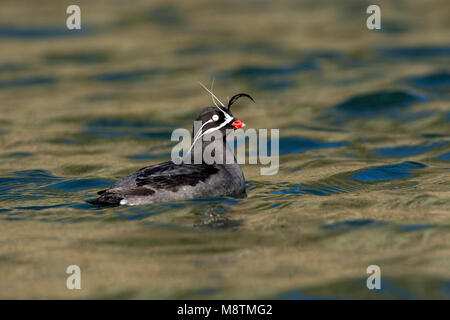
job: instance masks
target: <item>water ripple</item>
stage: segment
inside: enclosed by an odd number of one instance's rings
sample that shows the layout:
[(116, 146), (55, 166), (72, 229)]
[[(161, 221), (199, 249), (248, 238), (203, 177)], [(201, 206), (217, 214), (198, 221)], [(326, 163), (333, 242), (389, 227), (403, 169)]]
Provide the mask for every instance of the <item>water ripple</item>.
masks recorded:
[(391, 165), (378, 166), (367, 169), (356, 173), (351, 176), (351, 179), (362, 182), (366, 182), (385, 181), (396, 179), (408, 178), (413, 176), (412, 171), (422, 169), (428, 167), (427, 165), (416, 162), (408, 161), (402, 163)]

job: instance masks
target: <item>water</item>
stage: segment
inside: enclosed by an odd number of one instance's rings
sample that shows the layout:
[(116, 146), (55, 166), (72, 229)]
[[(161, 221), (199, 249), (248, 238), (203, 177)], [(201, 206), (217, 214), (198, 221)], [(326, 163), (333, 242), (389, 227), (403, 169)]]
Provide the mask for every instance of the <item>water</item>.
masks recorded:
[[(387, 13), (382, 33), (365, 29), (365, 7), (357, 0), (340, 5), (334, 1), (253, 5), (241, 3), (149, 3), (136, 0), (131, 7), (126, 3), (101, 1), (81, 3), (82, 13), (87, 12), (82, 32), (65, 30), (65, 5), (50, 1), (40, 4), (44, 17), (32, 4), (29, 10), (13, 1), (6, 1), (0, 14), (0, 285), (0, 298), (273, 298), (282, 299), (429, 298), (448, 299), (450, 295), (449, 217), (450, 207), (449, 70), (450, 54), (443, 1), (424, 4), (382, 4)], [(250, 93), (258, 103), (238, 102), (232, 112), (251, 128), (280, 128), (280, 170), (276, 176), (260, 176), (260, 165), (244, 165), (248, 198), (214, 198), (132, 207), (98, 207), (87, 202), (119, 178), (144, 166), (168, 160), (174, 143), (169, 140), (174, 128), (190, 129), (197, 113), (212, 102), (196, 82), (208, 84), (215, 77), (215, 93), (224, 99), (238, 92)], [(65, 288), (67, 265), (78, 264), (82, 271), (82, 290), (70, 291)], [(374, 264), (382, 269), (382, 291), (369, 291), (365, 286), (367, 266)], [(422, 19), (422, 11), (428, 10), (433, 19)]]

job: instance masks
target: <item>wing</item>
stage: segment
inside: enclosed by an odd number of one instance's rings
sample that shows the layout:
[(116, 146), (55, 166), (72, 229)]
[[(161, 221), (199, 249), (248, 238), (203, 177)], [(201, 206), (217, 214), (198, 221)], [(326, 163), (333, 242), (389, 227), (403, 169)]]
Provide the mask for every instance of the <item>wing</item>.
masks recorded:
[(188, 185), (190, 186), (194, 186), (198, 183), (207, 179), (212, 175), (218, 172), (219, 169), (214, 165), (200, 164), (175, 164), (171, 161), (159, 165), (141, 169), (142, 171), (136, 176), (136, 187), (143, 187), (155, 189), (161, 189), (173, 191), (177, 191), (179, 187)]
[(181, 187), (188, 185), (193, 187), (198, 183), (207, 179), (212, 175), (220, 171), (216, 166), (203, 164), (176, 164), (170, 161), (164, 163), (143, 168), (120, 180), (113, 186), (109, 189), (105, 190), (99, 192), (100, 197), (92, 203), (119, 204), (121, 200), (128, 196), (150, 196), (159, 190), (167, 190), (175, 192)]

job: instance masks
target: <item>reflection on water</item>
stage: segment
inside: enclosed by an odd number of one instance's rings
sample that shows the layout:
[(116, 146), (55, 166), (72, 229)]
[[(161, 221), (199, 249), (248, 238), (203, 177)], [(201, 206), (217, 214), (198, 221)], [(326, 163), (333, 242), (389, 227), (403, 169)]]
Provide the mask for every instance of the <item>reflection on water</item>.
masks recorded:
[(383, 50), (383, 54), (388, 57), (403, 59), (425, 59), (429, 58), (450, 57), (450, 46), (420, 46), (418, 47), (391, 48)]
[(115, 72), (104, 73), (96, 75), (93, 78), (98, 81), (109, 82), (113, 83), (114, 82), (120, 82), (124, 83), (144, 80), (148, 78), (153, 75), (161, 74), (161, 71), (157, 69), (153, 70), (139, 70), (135, 71)]
[(170, 140), (171, 135), (173, 130), (176, 128), (174, 124), (169, 124), (164, 122), (146, 121), (142, 121), (130, 119), (99, 119), (86, 122), (86, 129), (82, 134), (91, 138), (101, 138), (105, 139), (131, 137), (135, 139), (160, 139), (164, 141)]
[(7, 81), (0, 81), (0, 89), (6, 89), (18, 87), (36, 86), (53, 84), (57, 82), (57, 78), (52, 76), (36, 76), (34, 77), (21, 78), (17, 78)]
[(96, 52), (83, 52), (67, 53), (63, 52), (59, 53), (50, 53), (45, 57), (49, 64), (88, 64), (103, 63), (108, 61), (110, 56), (105, 52)]
[(450, 160), (450, 151), (449, 153), (443, 154), (439, 156), (436, 158), (437, 160), (448, 161)]
[[(206, 2), (172, 3), (135, 1), (133, 6), (101, 0), (83, 5), (91, 15), (81, 31), (67, 31), (55, 6), (42, 4), (49, 14), (40, 21), (33, 11), (16, 14), (24, 8), (7, 0), (0, 28), (0, 37), (5, 50), (0, 50), (0, 250), (3, 284), (9, 288), (0, 298), (189, 298), (380, 299), (449, 298), (449, 182), (449, 52), (442, 1), (427, 7), (437, 18), (430, 22), (422, 18), (422, 6), (410, 5), (407, 15), (397, 18), (392, 4), (384, 4), (395, 14), (384, 20), (382, 32), (368, 31), (359, 25), (366, 11), (357, 0), (343, 6), (330, 1), (324, 4), (290, 3), (285, 5), (219, 4), (212, 6)], [(197, 84), (197, 80), (209, 84), (215, 78), (214, 91), (221, 99), (238, 92), (250, 92), (258, 104), (235, 103), (232, 112), (251, 128), (280, 128), (280, 170), (276, 176), (260, 176), (258, 166), (244, 165), (248, 198), (201, 199), (141, 206), (97, 206), (90, 203), (97, 192), (137, 169), (170, 159), (172, 131), (177, 128), (191, 129), (195, 115), (212, 101)], [(74, 293), (64, 289), (66, 266), (80, 263), (86, 283), (81, 293)], [(365, 284), (367, 265), (378, 264), (382, 270), (382, 291), (368, 291)], [(414, 27), (421, 20), (420, 32)]]
[(352, 179), (363, 182), (385, 181), (387, 180), (407, 178), (412, 177), (414, 170), (422, 169), (427, 167), (427, 165), (420, 163), (408, 161), (399, 164), (380, 166), (373, 167), (354, 174), (352, 177)]
[(325, 230), (340, 231), (344, 231), (348, 229), (352, 229), (366, 227), (375, 227), (382, 226), (386, 224), (386, 222), (381, 221), (377, 221), (370, 219), (361, 219), (357, 220), (351, 220), (329, 224), (320, 227)]
[(358, 119), (358, 121), (367, 118), (376, 118), (383, 117), (387, 119), (398, 121), (414, 121), (430, 115), (430, 111), (417, 113), (413, 112), (405, 112), (406, 108), (416, 103), (427, 101), (426, 97), (419, 95), (401, 91), (383, 91), (359, 95), (352, 97), (345, 101), (333, 107), (331, 113), (328, 117), (331, 119), (333, 124), (338, 125), (343, 122)]
[(405, 146), (386, 148), (378, 148), (374, 150), (377, 155), (381, 157), (389, 157), (396, 158), (407, 157), (422, 153), (438, 148), (445, 146), (449, 143), (447, 142), (437, 142), (432, 144), (423, 146)]
[(405, 80), (408, 82), (414, 87), (428, 92), (433, 95), (438, 95), (438, 97), (449, 99), (450, 97), (450, 74), (447, 72), (435, 72), (437, 73), (427, 74), (427, 75), (411, 77)]
[[(301, 289), (292, 290), (275, 297), (277, 299), (291, 300), (344, 299), (354, 298), (358, 299), (425, 299), (433, 297), (436, 299), (450, 297), (446, 291), (448, 286), (448, 280), (428, 278), (421, 279), (415, 284), (409, 284), (404, 277), (397, 277), (395, 278), (381, 279), (381, 286), (382, 290), (369, 290), (365, 288), (366, 282), (366, 278), (344, 280), (331, 284), (329, 288), (319, 287), (309, 288), (305, 290)], [(350, 296), (347, 292), (351, 292)]]
[(0, 38), (26, 39), (31, 40), (39, 40), (47, 38), (54, 38), (63, 37), (84, 35), (91, 34), (91, 28), (83, 28), (80, 30), (72, 30), (71, 32), (67, 32), (66, 26), (42, 27), (22, 27), (16, 26), (0, 25)]
[[(346, 142), (324, 142), (316, 141), (311, 139), (307, 139), (299, 137), (281, 137), (279, 141), (279, 153), (282, 154), (292, 153), (294, 154), (309, 150), (319, 149), (326, 148), (335, 148), (343, 146), (350, 144)], [(270, 150), (271, 149), (270, 140), (267, 148)]]

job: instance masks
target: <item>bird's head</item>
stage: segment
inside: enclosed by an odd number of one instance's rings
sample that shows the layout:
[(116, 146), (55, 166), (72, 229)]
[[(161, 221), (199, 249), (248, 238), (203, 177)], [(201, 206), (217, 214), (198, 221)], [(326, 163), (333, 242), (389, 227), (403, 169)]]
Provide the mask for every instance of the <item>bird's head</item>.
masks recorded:
[(195, 121), (197, 121), (197, 126), (194, 125), (194, 137), (198, 137), (206, 135), (220, 130), (225, 137), (226, 130), (233, 129), (239, 129), (245, 126), (244, 122), (234, 117), (230, 109), (233, 104), (241, 97), (246, 97), (254, 101), (250, 95), (244, 93), (240, 93), (233, 96), (229, 101), (226, 107), (222, 105), (217, 105), (204, 108), (198, 115)]

